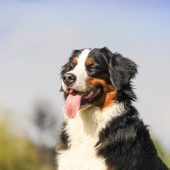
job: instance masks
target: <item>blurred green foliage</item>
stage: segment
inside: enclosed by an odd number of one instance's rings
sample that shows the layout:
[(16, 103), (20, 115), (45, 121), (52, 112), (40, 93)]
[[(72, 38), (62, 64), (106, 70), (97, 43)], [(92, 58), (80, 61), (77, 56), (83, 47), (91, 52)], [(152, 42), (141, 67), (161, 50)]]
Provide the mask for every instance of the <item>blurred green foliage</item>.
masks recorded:
[(55, 165), (55, 159), (53, 163), (50, 159), (54, 160), (51, 157), (51, 152), (47, 149), (42, 150), (42, 149), (34, 145), (29, 141), (21, 136), (17, 136), (12, 133), (9, 131), (5, 122), (0, 121), (0, 170), (54, 170), (55, 168), (54, 163)]
[(170, 168), (170, 147), (169, 150), (166, 150), (163, 146), (160, 140), (154, 136), (152, 136), (153, 141), (157, 149), (158, 154), (165, 164)]

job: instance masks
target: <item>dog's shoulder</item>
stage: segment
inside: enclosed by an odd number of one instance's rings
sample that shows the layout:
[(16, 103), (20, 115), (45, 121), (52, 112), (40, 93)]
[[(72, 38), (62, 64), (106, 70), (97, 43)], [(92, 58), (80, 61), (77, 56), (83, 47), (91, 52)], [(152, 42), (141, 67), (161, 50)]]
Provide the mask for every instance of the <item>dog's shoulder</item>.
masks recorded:
[(111, 120), (106, 127), (107, 128), (102, 129), (102, 130), (99, 135), (98, 150), (98, 155), (104, 157), (106, 161), (107, 166), (112, 167), (116, 167), (121, 170), (127, 169), (129, 170), (134, 169), (139, 170), (143, 170), (145, 166), (145, 170), (158, 170), (162, 169), (163, 170), (168, 169), (161, 160), (157, 154), (157, 151), (151, 139), (148, 128), (138, 116), (138, 113), (136, 109), (132, 106), (127, 110), (127, 113), (121, 116)]

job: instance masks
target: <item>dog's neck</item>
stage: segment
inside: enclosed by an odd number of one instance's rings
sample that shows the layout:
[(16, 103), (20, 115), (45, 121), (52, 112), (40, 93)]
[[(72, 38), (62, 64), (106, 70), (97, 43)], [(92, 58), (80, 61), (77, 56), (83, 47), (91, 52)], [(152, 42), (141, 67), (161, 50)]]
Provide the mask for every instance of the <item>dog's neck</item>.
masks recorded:
[(124, 111), (124, 105), (121, 103), (117, 103), (113, 102), (108, 106), (101, 110), (100, 107), (96, 107), (94, 106), (89, 108), (85, 110), (81, 110), (79, 113), (79, 114), (84, 126), (84, 130), (89, 134), (94, 135), (98, 135), (98, 134), (106, 125), (112, 118), (122, 115)]
[[(68, 130), (71, 131), (68, 133), (72, 136), (73, 135), (78, 135), (77, 133), (83, 134), (86, 136), (98, 138), (98, 135), (101, 130), (102, 129), (107, 126), (105, 125), (114, 118), (120, 116), (124, 113), (124, 104), (122, 103), (118, 103), (112, 102), (110, 105), (101, 110), (100, 107), (93, 106), (85, 109), (81, 109), (77, 114), (75, 119), (67, 119), (68, 126), (69, 126)], [(74, 134), (75, 133), (77, 134)]]

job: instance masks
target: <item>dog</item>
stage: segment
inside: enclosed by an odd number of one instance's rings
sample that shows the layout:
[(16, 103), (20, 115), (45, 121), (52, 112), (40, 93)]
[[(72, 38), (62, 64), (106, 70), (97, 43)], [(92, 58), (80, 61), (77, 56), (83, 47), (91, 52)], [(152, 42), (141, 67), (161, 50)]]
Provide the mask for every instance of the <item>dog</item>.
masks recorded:
[(118, 53), (112, 53), (108, 48), (104, 47), (105, 48), (83, 49), (74, 51), (66, 64), (62, 67), (61, 74), (62, 84), (61, 89), (64, 93), (65, 102), (64, 111), (65, 119), (57, 147), (57, 169), (60, 170), (168, 170), (167, 166), (162, 161), (159, 157), (156, 149), (151, 139), (147, 127), (139, 117), (138, 112), (132, 103), (137, 98), (133, 90), (132, 81), (137, 72), (137, 66), (134, 62)]

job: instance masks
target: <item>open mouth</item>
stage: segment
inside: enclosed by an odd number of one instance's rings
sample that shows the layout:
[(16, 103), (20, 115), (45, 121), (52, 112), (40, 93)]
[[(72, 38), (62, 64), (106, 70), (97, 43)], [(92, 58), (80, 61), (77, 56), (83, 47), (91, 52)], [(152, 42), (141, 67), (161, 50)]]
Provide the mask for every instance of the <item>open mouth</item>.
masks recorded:
[(95, 101), (100, 98), (101, 95), (103, 91), (101, 87), (100, 88), (96, 88), (96, 89), (84, 94), (82, 97), (82, 99), (81, 104), (84, 105), (88, 103), (91, 103)]
[(85, 107), (88, 104), (92, 103), (97, 100), (102, 96), (103, 89), (100, 87), (96, 87), (98, 88), (92, 88), (94, 89), (86, 92), (81, 92), (71, 89), (70, 89), (67, 97), (65, 103), (65, 109), (66, 113), (69, 118), (73, 118), (77, 115), (76, 114), (81, 107)]
[(86, 105), (84, 104), (92, 103), (98, 99), (99, 99), (102, 94), (103, 90), (101, 87), (98, 87), (94, 89), (87, 92), (81, 92), (74, 90), (71, 91), (73, 92), (69, 93), (74, 96), (79, 95), (81, 96), (81, 106)]

